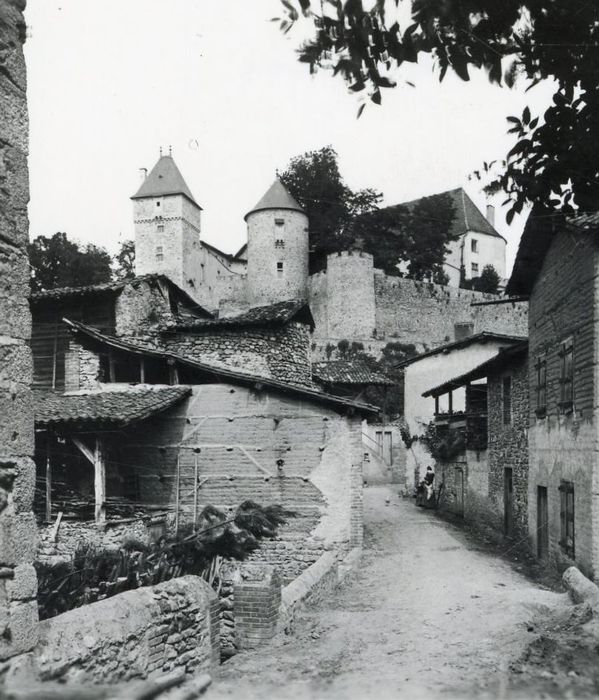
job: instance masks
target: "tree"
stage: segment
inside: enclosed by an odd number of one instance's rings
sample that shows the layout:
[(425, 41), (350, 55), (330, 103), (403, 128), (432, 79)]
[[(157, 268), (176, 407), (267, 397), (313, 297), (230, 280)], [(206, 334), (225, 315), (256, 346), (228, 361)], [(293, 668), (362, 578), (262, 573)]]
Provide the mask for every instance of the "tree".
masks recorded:
[(410, 208), (402, 205), (383, 209), (378, 208), (383, 195), (374, 189), (352, 190), (344, 181), (340, 173), (335, 150), (330, 145), (318, 150), (308, 152), (291, 160), (287, 168), (280, 176), (281, 180), (306, 211), (310, 222), (311, 272), (325, 268), (327, 255), (356, 245), (373, 255), (375, 266), (390, 274), (399, 275), (398, 265), (403, 262), (409, 276), (418, 279), (431, 278), (440, 284), (446, 281), (443, 264), (448, 244), (452, 238), (451, 227), (455, 212), (450, 198), (445, 195), (423, 198)]
[(119, 252), (114, 257), (114, 261), (116, 265), (115, 274), (118, 279), (130, 279), (135, 277), (135, 244), (133, 240), (126, 240), (121, 243)]
[[(485, 69), (491, 82), (511, 87), (521, 78), (530, 86), (545, 80), (554, 81), (556, 86), (552, 104), (543, 115), (533, 115), (527, 106), (520, 117), (509, 117), (510, 131), (519, 138), (488, 188), (506, 191), (511, 206), (507, 215), (508, 223), (529, 202), (542, 208), (571, 210), (574, 203), (584, 210), (597, 210), (599, 195), (599, 3), (580, 0), (399, 0), (373, 0), (366, 9), (362, 0), (328, 0), (323, 4), (314, 0), (282, 0), (286, 14), (279, 26), (287, 32), (303, 13), (314, 26), (314, 36), (300, 48), (299, 60), (310, 65), (311, 71), (322, 68), (344, 78), (353, 92), (366, 94), (374, 104), (382, 104), (382, 90), (395, 87), (397, 69), (407, 62), (416, 62), (423, 53), (433, 56), (441, 81), (450, 69), (466, 81), (471, 69)], [(405, 24), (401, 15), (411, 8), (411, 18)], [(493, 170), (486, 163), (482, 171)]]
[(499, 285), (501, 280), (494, 266), (488, 263), (483, 269), (480, 276), (474, 277), (468, 280), (462, 279), (460, 286), (465, 289), (470, 289), (476, 291), (493, 294), (497, 294), (499, 290)]
[(39, 291), (63, 287), (77, 287), (108, 282), (111, 280), (111, 257), (105, 249), (89, 244), (82, 246), (68, 240), (66, 233), (59, 232), (50, 237), (39, 235), (28, 246), (28, 250), (31, 269), (31, 285), (32, 291)]

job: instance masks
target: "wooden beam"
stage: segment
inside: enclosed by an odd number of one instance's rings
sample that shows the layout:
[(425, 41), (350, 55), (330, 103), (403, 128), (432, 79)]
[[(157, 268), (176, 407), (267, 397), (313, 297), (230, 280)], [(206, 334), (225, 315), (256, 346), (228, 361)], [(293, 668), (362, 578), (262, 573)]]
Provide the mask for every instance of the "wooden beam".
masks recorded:
[(94, 480), (95, 502), (95, 519), (97, 524), (104, 524), (106, 517), (105, 507), (106, 495), (106, 473), (103, 446), (100, 438), (96, 435), (94, 454)]
[(112, 384), (116, 381), (115, 376), (115, 363), (114, 354), (111, 350), (109, 353), (109, 380)]
[(51, 466), (51, 442), (50, 444), (51, 434), (47, 432), (46, 451), (46, 481), (45, 496), (46, 504), (45, 514), (47, 522), (51, 522), (52, 517), (51, 512), (52, 507), (51, 492), (52, 477)]
[(95, 463), (94, 452), (78, 438), (72, 437), (72, 441), (93, 466)]
[(140, 382), (145, 385), (145, 360), (142, 356), (140, 359)]

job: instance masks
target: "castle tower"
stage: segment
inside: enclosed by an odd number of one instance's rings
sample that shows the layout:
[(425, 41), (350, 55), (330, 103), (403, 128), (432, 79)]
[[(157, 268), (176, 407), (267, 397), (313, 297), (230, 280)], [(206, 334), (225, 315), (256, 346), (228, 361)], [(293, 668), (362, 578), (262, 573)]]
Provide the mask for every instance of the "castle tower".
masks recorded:
[(248, 229), (247, 274), (250, 303), (255, 305), (266, 304), (293, 298), (307, 298), (309, 240), (308, 227), (308, 218), (296, 201), (277, 178), (263, 197), (245, 217)]
[(192, 293), (200, 285), (201, 269), (199, 261), (201, 247), (200, 240), (201, 210), (188, 187), (171, 154), (162, 156), (162, 149), (159, 160), (133, 197), (135, 241), (135, 274), (163, 273), (182, 288)]
[(327, 255), (327, 269), (326, 273), (327, 297), (328, 335), (332, 338), (343, 339), (366, 340), (372, 338), (376, 327), (376, 308), (373, 256), (359, 250), (349, 250)]

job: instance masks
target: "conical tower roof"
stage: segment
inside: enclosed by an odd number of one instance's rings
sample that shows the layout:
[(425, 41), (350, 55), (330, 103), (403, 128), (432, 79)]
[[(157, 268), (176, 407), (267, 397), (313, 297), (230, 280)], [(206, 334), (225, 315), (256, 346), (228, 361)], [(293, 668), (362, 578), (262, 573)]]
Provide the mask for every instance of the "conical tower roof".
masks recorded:
[(260, 211), (272, 209), (293, 210), (301, 213), (305, 213), (298, 203), (288, 191), (278, 177), (271, 186), (255, 206), (244, 216), (245, 221), (250, 214)]
[(150, 173), (145, 179), (138, 191), (130, 198), (133, 199), (171, 195), (182, 195), (186, 197), (197, 206), (199, 207), (174, 160), (171, 155), (162, 155)]

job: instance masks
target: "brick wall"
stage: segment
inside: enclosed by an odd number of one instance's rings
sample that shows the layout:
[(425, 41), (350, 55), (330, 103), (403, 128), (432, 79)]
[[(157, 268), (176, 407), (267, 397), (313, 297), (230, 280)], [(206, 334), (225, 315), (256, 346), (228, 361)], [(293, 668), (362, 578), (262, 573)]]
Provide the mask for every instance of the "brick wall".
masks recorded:
[(40, 623), (40, 639), (35, 651), (35, 664), (44, 680), (114, 683), (126, 679), (150, 677), (173, 671), (198, 672), (219, 662), (219, 606), (216, 594), (204, 580), (195, 576), (185, 576), (154, 586), (130, 591), (68, 612)]
[[(528, 529), (528, 442), (527, 438), (529, 411), (528, 363), (526, 357), (518, 361), (514, 360), (510, 368), (492, 375), (488, 379), (488, 391), (487, 395), (488, 417), (489, 507), (488, 517), (493, 518), (500, 530), (503, 526), (504, 506), (504, 477), (506, 468), (512, 469), (514, 534), (519, 537), (526, 536)], [(506, 375), (511, 377), (511, 390), (512, 418), (510, 424), (504, 424), (503, 407), (503, 379)]]
[(234, 602), (233, 607), (235, 623), (235, 636), (237, 649), (246, 649), (258, 647), (273, 638), (276, 634), (281, 602), (281, 584), (278, 574), (271, 567), (255, 565), (244, 565), (240, 571), (240, 575), (234, 585)]
[[(550, 557), (568, 564), (560, 544), (560, 483), (562, 479), (572, 482), (575, 490), (575, 512), (576, 564), (588, 574), (596, 573), (599, 562), (597, 535), (599, 512), (597, 480), (597, 425), (594, 414), (597, 403), (597, 352), (596, 335), (599, 292), (597, 269), (597, 243), (590, 233), (557, 233), (547, 255), (530, 299), (529, 382), (531, 389), (529, 452), (528, 519), (532, 547), (537, 549), (537, 490), (539, 486), (547, 487)], [(574, 357), (574, 404), (572, 412), (565, 413), (558, 408), (560, 394), (560, 367), (559, 342), (569, 336), (573, 337)], [(537, 417), (534, 389), (536, 381), (535, 366), (538, 356), (546, 353), (547, 365), (547, 411), (545, 417)]]
[(33, 453), (33, 410), (30, 389), (32, 378), (31, 354), (27, 344), (31, 331), (30, 313), (27, 298), (29, 291), (29, 270), (26, 249), (28, 238), (27, 204), (29, 199), (27, 162), (28, 142), (28, 121), (26, 95), (26, 72), (22, 46), (25, 36), (25, 25), (22, 13), (25, 3), (21, 0), (5, 0), (0, 7), (0, 177), (0, 414), (3, 418), (0, 422), (0, 662), (17, 654), (30, 650), (37, 641), (36, 575), (32, 565), (35, 549), (36, 529), (32, 511), (35, 471), (31, 457)]

